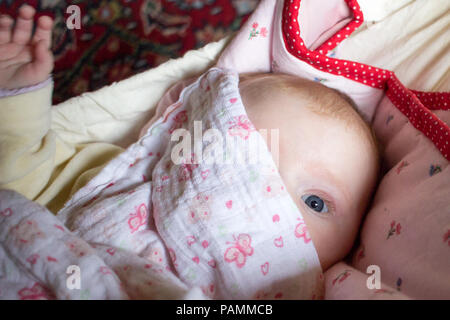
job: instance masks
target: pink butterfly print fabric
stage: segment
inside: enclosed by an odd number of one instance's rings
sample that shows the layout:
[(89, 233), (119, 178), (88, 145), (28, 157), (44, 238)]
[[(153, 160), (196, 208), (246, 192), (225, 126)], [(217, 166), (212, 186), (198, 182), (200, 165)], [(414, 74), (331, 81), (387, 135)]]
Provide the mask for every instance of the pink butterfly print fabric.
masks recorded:
[[(29, 269), (9, 292), (8, 298), (107, 299), (183, 299), (187, 298), (240, 299), (272, 298), (295, 299), (310, 299), (321, 294), (323, 287), (319, 276), (322, 272), (314, 245), (307, 238), (306, 226), (295, 228), (303, 217), (286, 191), (264, 140), (249, 120), (239, 95), (239, 76), (234, 72), (213, 68), (181, 91), (178, 101), (161, 111), (160, 117), (151, 124), (138, 140), (108, 164), (82, 188), (77, 191), (55, 217), (44, 208), (21, 197), (0, 193), (0, 241), (17, 257), (9, 260), (1, 250), (0, 259), (7, 259), (13, 269), (17, 260)], [(189, 152), (185, 161), (176, 166), (171, 158), (171, 152), (177, 141), (171, 141), (170, 129), (186, 128), (194, 138), (194, 121), (202, 121), (203, 128), (214, 128), (224, 136), (233, 139), (235, 148), (230, 152), (245, 154), (249, 143), (266, 150), (259, 161), (238, 163), (195, 162), (209, 142), (200, 140), (200, 149)], [(61, 290), (61, 283), (67, 279), (66, 269), (69, 264), (83, 266), (82, 281), (84, 290)], [(5, 241), (4, 235), (10, 236), (15, 241)], [(44, 275), (48, 273), (58, 275), (51, 279)], [(30, 279), (28, 274), (33, 274), (40, 280)], [(0, 288), (4, 288), (0, 278)]]
[[(227, 299), (253, 299), (257, 297), (293, 299), (310, 299), (314, 296), (321, 296), (322, 284), (317, 275), (322, 273), (314, 246), (310, 240), (305, 224), (296, 229), (302, 217), (286, 190), (264, 141), (248, 118), (239, 93), (239, 79), (237, 74), (228, 70), (212, 69), (185, 90), (183, 105), (188, 122), (183, 125), (194, 136), (193, 121), (201, 121), (203, 127), (216, 129), (224, 139), (232, 139), (235, 148), (230, 155), (233, 160), (236, 154), (245, 154), (251, 143), (264, 151), (257, 162), (208, 163), (182, 164), (177, 168), (168, 168), (162, 164), (170, 160), (170, 151), (165, 152), (153, 171), (153, 176), (170, 176), (161, 186), (172, 193), (154, 192), (152, 197), (156, 226), (164, 242), (176, 255), (176, 272), (185, 283), (203, 288), (203, 293), (212, 298)], [(189, 159), (199, 159), (198, 150), (206, 150), (208, 141), (201, 141), (202, 148), (195, 150)], [(183, 168), (188, 178), (180, 179), (179, 169)], [(256, 180), (250, 172), (258, 172), (261, 176)]]
[(241, 268), (245, 266), (247, 256), (251, 256), (255, 250), (251, 246), (251, 237), (247, 234), (240, 234), (231, 247), (226, 250), (224, 256), (225, 261), (230, 263), (235, 262), (237, 267)]

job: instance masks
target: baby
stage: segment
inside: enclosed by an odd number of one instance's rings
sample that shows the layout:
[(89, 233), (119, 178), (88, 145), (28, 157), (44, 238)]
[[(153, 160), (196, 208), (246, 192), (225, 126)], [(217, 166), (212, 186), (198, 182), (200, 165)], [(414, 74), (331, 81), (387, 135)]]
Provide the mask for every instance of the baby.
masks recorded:
[(379, 165), (377, 144), (371, 129), (343, 95), (318, 83), (287, 75), (258, 74), (241, 76), (240, 92), (249, 117), (256, 128), (279, 129), (279, 172), (291, 196), (302, 213), (318, 253), (322, 268), (326, 270), (348, 254), (355, 240), (365, 209), (368, 204), (377, 180)]
[[(256, 129), (279, 129), (279, 143), (278, 170), (287, 191), (301, 213), (317, 253), (321, 268), (325, 271), (345, 257), (350, 251), (358, 232), (362, 217), (376, 183), (379, 168), (376, 142), (370, 128), (343, 95), (320, 84), (288, 75), (258, 74), (245, 74), (240, 77), (239, 90), (242, 101), (249, 119)], [(34, 9), (28, 6), (22, 6), (14, 30), (12, 30), (13, 19), (5, 16), (0, 17), (0, 88), (12, 91), (35, 86), (39, 88), (46, 82), (53, 67), (53, 57), (50, 50), (52, 22), (49, 17), (42, 17), (38, 20), (35, 34), (31, 37), (34, 13)], [(236, 240), (235, 252), (225, 251), (225, 258), (234, 261), (244, 249), (238, 246), (239, 241), (246, 246), (248, 255), (253, 254), (253, 248), (242, 233)], [(262, 264), (261, 269), (264, 276), (268, 271), (268, 265)], [(201, 243), (204, 248), (211, 246), (212, 240)], [(193, 261), (199, 265), (199, 258), (194, 256)], [(174, 253), (170, 254), (175, 265)]]

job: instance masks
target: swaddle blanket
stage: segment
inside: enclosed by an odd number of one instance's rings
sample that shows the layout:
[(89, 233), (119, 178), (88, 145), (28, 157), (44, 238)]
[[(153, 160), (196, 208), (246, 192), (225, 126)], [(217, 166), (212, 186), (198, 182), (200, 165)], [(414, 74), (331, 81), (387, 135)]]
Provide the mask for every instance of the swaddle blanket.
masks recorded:
[[(8, 191), (0, 192), (0, 256), (2, 272), (8, 275), (0, 278), (1, 289), (6, 289), (2, 298), (79, 298), (85, 296), (98, 299), (111, 298), (185, 298), (194, 297), (227, 298), (266, 298), (309, 299), (322, 297), (323, 277), (318, 257), (301, 214), (287, 192), (263, 137), (253, 126), (247, 117), (239, 94), (237, 73), (213, 68), (182, 91), (179, 100), (167, 108), (163, 116), (153, 124), (141, 138), (103, 168), (100, 173), (74, 195), (56, 217), (42, 207)], [(79, 269), (81, 277), (81, 290), (71, 290), (66, 269), (71, 266)], [(204, 137), (198, 136), (199, 130), (204, 130)], [(192, 150), (190, 137), (195, 141)], [(221, 138), (228, 143), (217, 143)], [(183, 137), (179, 142), (174, 136)], [(180, 146), (185, 147), (180, 154)]]

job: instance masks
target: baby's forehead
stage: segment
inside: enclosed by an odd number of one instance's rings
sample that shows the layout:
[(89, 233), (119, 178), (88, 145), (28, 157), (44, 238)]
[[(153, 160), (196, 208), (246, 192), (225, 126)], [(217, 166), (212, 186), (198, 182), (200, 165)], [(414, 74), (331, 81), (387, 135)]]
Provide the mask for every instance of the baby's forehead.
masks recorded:
[(349, 125), (359, 121), (361, 125), (367, 125), (358, 112), (356, 106), (351, 99), (344, 94), (334, 89), (327, 87), (320, 83), (290, 75), (284, 74), (253, 74), (241, 76), (241, 82), (248, 83), (248, 85), (244, 85), (244, 94), (248, 94), (254, 97), (251, 101), (255, 104), (270, 102), (274, 108), (279, 108), (281, 113), (283, 105), (277, 105), (274, 101), (286, 98), (291, 98), (291, 100), (300, 106), (306, 106), (312, 111), (317, 114), (344, 121)]
[[(374, 154), (378, 157), (378, 144), (370, 126), (359, 113), (356, 106), (351, 99), (342, 93), (317, 82), (285, 74), (252, 74), (241, 76), (241, 81), (244, 82), (244, 89), (240, 94), (253, 96), (248, 101), (251, 105), (245, 106), (250, 108), (253, 114), (257, 113), (258, 117), (264, 118), (264, 123), (276, 122), (279, 124), (284, 120), (286, 125), (296, 125), (291, 119), (299, 115), (308, 117), (308, 113), (304, 113), (305, 108), (320, 117), (323, 117), (324, 123), (330, 123), (329, 120), (339, 125), (340, 128), (352, 134), (358, 140), (365, 140), (370, 147)], [(325, 124), (321, 129), (327, 130)], [(264, 105), (260, 112), (258, 109)]]

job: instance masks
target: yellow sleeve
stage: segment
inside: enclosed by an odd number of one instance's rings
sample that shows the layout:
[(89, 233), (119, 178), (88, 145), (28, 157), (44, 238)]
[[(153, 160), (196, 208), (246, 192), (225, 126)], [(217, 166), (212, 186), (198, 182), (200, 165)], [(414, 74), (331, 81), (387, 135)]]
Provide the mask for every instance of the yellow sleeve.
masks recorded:
[(56, 150), (55, 144), (56, 136), (54, 132), (50, 130), (51, 120), (51, 99), (53, 82), (45, 87), (34, 91), (14, 96), (0, 98), (0, 189), (12, 189), (32, 200), (41, 192), (48, 182), (54, 167)]

